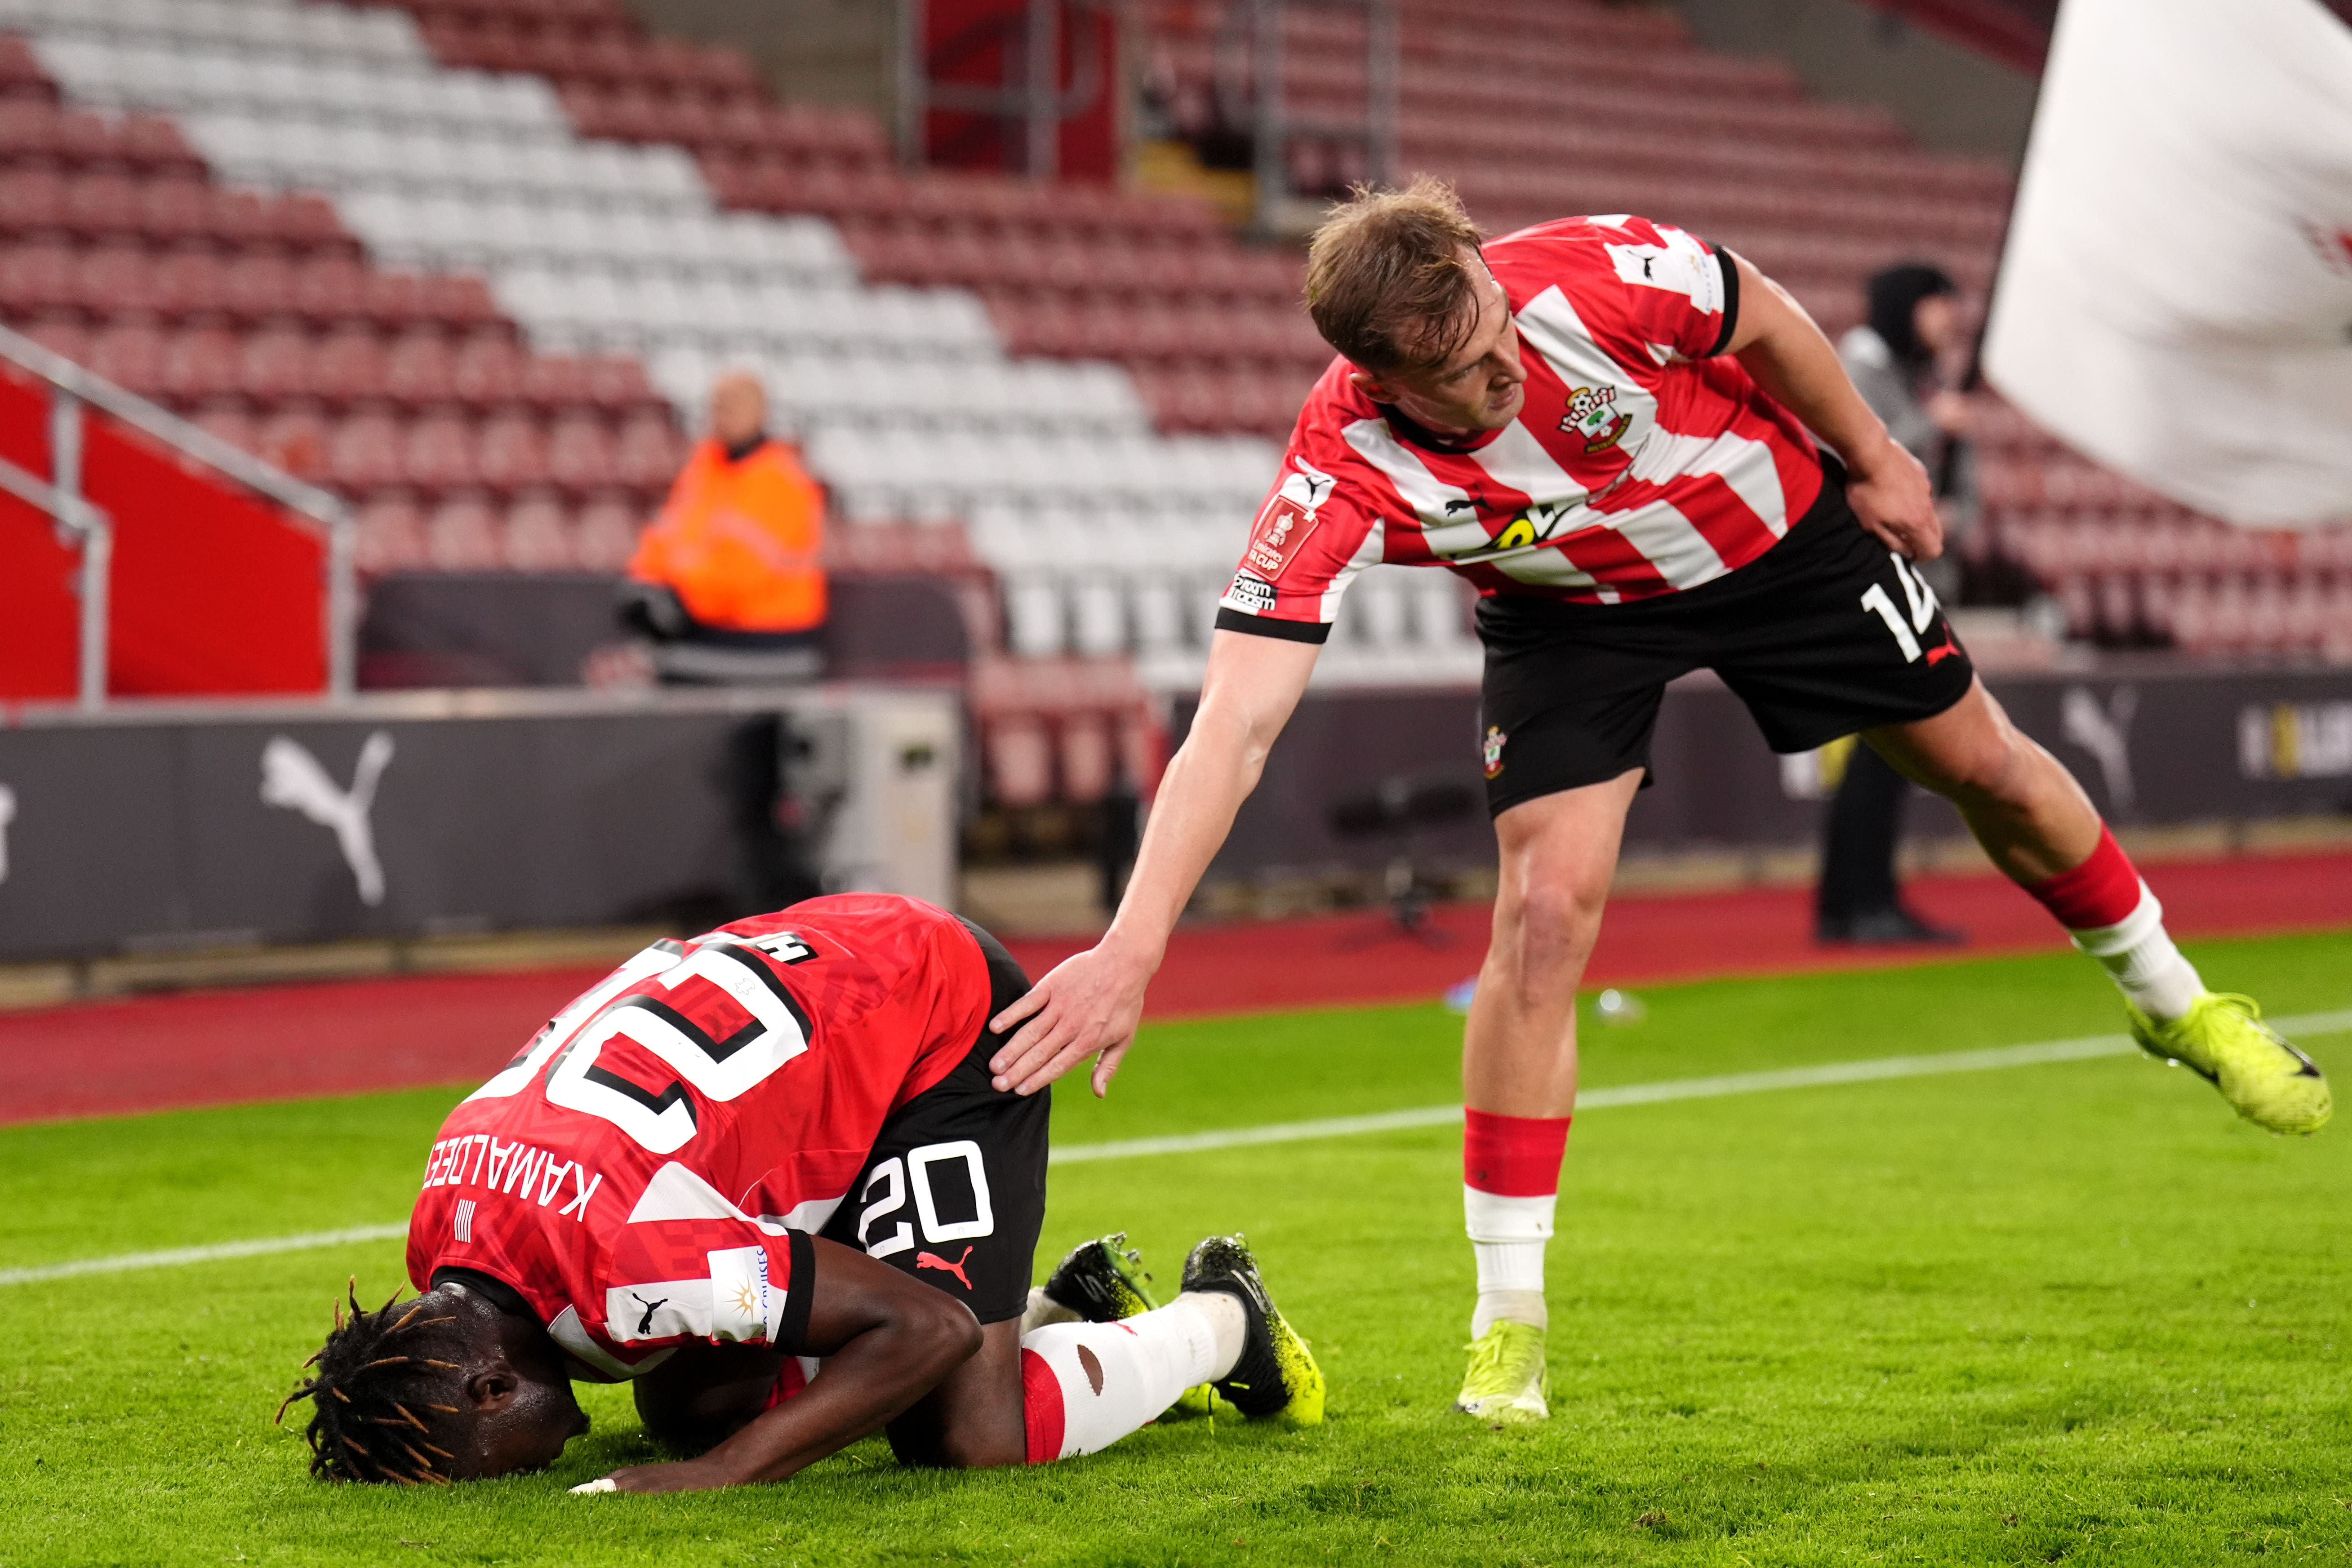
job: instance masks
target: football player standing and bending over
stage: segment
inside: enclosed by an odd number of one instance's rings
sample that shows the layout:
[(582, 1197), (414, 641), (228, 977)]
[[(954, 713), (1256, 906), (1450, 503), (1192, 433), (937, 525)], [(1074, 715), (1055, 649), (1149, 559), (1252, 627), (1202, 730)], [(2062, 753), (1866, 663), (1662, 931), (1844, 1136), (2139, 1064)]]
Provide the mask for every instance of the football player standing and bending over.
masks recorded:
[(2210, 993), (2166, 933), (2160, 909), (2074, 779), (1989, 697), (1915, 563), (1938, 555), (1941, 531), (1925, 472), (1862, 400), (1812, 320), (1748, 262), (1674, 227), (1625, 215), (1561, 219), (1486, 243), (1446, 186), (1426, 180), (1339, 205), (1313, 239), (1307, 307), (1339, 357), (1311, 393), (1219, 616), (1198, 710), (1160, 789), (1129, 887), (1109, 931), (995, 1019), (1016, 1035), (994, 1060), (999, 1083), (1033, 1092), (1089, 1058), (1099, 1094), (1126, 1050), (1168, 936), (1300, 696), (1349, 579), (1374, 562), (1450, 567), (1476, 584), (1486, 658), (1480, 732), (1502, 866), (1491, 941), (1465, 1030), (1465, 1205), (1479, 1279), (1461, 1409), (1494, 1420), (1546, 1415), (1544, 1257), (1576, 1085), (1575, 1002), (1667, 682), (1706, 666), (1742, 697), (1775, 751), (1795, 753), (1855, 732), (1910, 779), (1951, 799), (1996, 865), (2045, 907), (2119, 985), (2138, 1042), (2211, 1079), (2238, 1112), (2273, 1131), (2312, 1132), (2330, 1115), (2330, 1092), (2316, 1066), (2265, 1026), (2249, 998)]
[(337, 1479), (436, 1484), (544, 1467), (587, 1426), (571, 1380), (631, 1380), (647, 1429), (693, 1459), (627, 1468), (575, 1490), (671, 1491), (779, 1479), (880, 1428), (906, 1462), (963, 1467), (1043, 1462), (1097, 1450), (1163, 1413), (1186, 1389), (1208, 1381), (1246, 1415), (1319, 1423), (1324, 1383), (1304, 1344), (1276, 1310), (1241, 1239), (1213, 1236), (1192, 1249), (1177, 1299), (1154, 1310), (1115, 1237), (1081, 1245), (1038, 1291), (1028, 1284), (1045, 1204), (1048, 1104), (991, 1088), (988, 1019), (1028, 988), (1018, 964), (985, 932), (917, 900), (845, 894), (646, 949), (569, 1005), (522, 1054), (452, 1112), (432, 1147), (408, 1234), (408, 1275), (423, 1294), (367, 1312), (353, 1298), (293, 1399), (310, 1399), (312, 1471)]

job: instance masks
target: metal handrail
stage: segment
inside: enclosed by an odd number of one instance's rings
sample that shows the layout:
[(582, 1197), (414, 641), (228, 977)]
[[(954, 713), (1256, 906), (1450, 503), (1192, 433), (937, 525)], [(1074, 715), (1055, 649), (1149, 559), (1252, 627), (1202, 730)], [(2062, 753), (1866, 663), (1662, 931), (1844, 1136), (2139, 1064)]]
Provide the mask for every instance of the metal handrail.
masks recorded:
[[(103, 705), (107, 678), (107, 607), (113, 529), (109, 514), (74, 491), (42, 480), (13, 462), (0, 458), (0, 489), (46, 514), (61, 529), (79, 535), (82, 552), (80, 590), (83, 610), (78, 632), (77, 680), (79, 698), (82, 707), (95, 709)], [(67, 407), (68, 395), (61, 394), (52, 415), (52, 440), (61, 474), (74, 467), (73, 438), (64, 435), (70, 428), (78, 434), (79, 407)]]
[(102, 526), (110, 521), (104, 510), (82, 497), (63, 492), (6, 458), (0, 458), (0, 489), (51, 517), (65, 528), (76, 532), (86, 532), (93, 526)]
[(82, 497), (80, 422), (83, 406), (97, 409), (285, 508), (322, 533), (327, 543), (325, 637), (331, 696), (342, 700), (355, 689), (357, 600), (355, 516), (344, 498), (295, 478), (5, 326), (0, 326), (0, 357), (47, 383), (52, 390), (52, 479), (46, 483), (11, 465), (0, 486), (77, 531), (85, 539), (81, 677), (81, 702), (92, 707), (103, 702), (106, 602), (103, 557), (112, 531), (104, 513)]
[[(926, 163), (927, 113), (933, 109), (995, 116), (1023, 122), (1024, 171), (1033, 180), (1055, 177), (1059, 124), (1091, 110), (1105, 89), (1108, 75), (1100, 39), (1092, 27), (1078, 28), (1073, 41), (1071, 86), (1057, 88), (1060, 60), (1059, 0), (1030, 0), (1021, 16), (989, 17), (934, 50), (928, 46), (925, 0), (898, 0), (898, 134), (902, 162), (912, 171)], [(1018, 84), (989, 86), (933, 80), (931, 73), (992, 40), (1019, 46)], [(1117, 0), (1073, 0), (1074, 12), (1109, 8), (1116, 17)], [(1011, 72), (1013, 49), (1008, 46), (1007, 67)]]
[[(1238, 0), (1224, 12), (1213, 40), (1215, 92), (1220, 116), (1230, 124), (1248, 123), (1253, 131), (1255, 227), (1263, 237), (1283, 235), (1291, 217), (1288, 151), (1292, 140), (1356, 142), (1364, 150), (1367, 180), (1375, 185), (1391, 183), (1398, 175), (1400, 26), (1397, 0)], [(1308, 119), (1290, 112), (1283, 85), (1286, 14), (1293, 4), (1303, 9), (1340, 10), (1362, 15), (1366, 27), (1366, 100), (1361, 121), (1351, 123)], [(1236, 79), (1235, 56), (1249, 75), (1245, 99)]]

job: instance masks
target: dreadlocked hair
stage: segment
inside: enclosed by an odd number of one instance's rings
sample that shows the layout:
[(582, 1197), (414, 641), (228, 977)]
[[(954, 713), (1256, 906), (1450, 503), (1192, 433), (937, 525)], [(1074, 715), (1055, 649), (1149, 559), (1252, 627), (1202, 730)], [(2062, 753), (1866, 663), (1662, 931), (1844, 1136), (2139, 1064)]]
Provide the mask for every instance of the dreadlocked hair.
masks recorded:
[(397, 1289), (381, 1310), (366, 1311), (357, 1301), (355, 1275), (347, 1286), (348, 1315), (343, 1302), (334, 1303), (334, 1326), (322, 1348), (303, 1364), (310, 1375), (278, 1408), (278, 1422), (298, 1400), (310, 1399), (313, 1410), (305, 1434), (311, 1450), (310, 1473), (330, 1480), (446, 1485), (455, 1456), (435, 1436), (461, 1407), (452, 1402), (462, 1363), (437, 1352), (460, 1354), (447, 1331), (436, 1328), (457, 1321), (454, 1315), (426, 1316), (432, 1302), (423, 1296), (400, 1303)]

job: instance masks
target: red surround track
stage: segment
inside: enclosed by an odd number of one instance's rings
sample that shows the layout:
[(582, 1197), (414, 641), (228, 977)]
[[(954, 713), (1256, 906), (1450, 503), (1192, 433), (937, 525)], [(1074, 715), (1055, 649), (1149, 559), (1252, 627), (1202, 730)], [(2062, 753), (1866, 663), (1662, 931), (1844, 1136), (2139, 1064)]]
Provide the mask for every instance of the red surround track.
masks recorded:
[[(0, 1123), (479, 1080), (510, 1057), (553, 1011), (598, 976), (594, 969), (372, 979), (187, 993), (0, 1015)], [(1892, 966), (1928, 960), (2062, 949), (2064, 939), (2037, 905), (2003, 881), (1982, 877), (1919, 880), (1908, 891), (1925, 914), (1969, 931), (1965, 948), (1823, 949), (1810, 940), (1810, 891), (1797, 888), (1614, 900), (1587, 980), (1594, 985)], [(1488, 928), (1485, 906), (1441, 909), (1434, 922), (1452, 941), (1439, 948), (1390, 935), (1383, 916), (1366, 914), (1189, 927), (1176, 937), (1150, 996), (1150, 1016), (1167, 1018), (1295, 1006), (1431, 999), (1476, 970)], [(2178, 934), (2188, 937), (2352, 928), (2352, 854), (2168, 864), (2145, 868)], [(1085, 941), (1015, 940), (1011, 949), (1036, 974), (1086, 944)]]

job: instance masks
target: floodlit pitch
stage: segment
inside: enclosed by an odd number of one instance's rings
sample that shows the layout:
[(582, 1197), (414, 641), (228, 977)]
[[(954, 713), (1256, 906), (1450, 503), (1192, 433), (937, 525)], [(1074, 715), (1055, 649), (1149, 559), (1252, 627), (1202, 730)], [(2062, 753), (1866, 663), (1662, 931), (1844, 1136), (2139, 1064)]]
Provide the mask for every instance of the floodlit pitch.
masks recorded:
[[(1450, 1189), (1459, 1135), (1444, 1125), (1070, 1163), (1055, 1172), (1042, 1260), (1085, 1234), (1127, 1227), (1164, 1279), (1204, 1225), (1239, 1222), (1282, 1277), (1331, 1380), (1330, 1425), (1307, 1435), (1221, 1421), (1165, 1422), (1107, 1453), (1044, 1471), (904, 1472), (870, 1442), (780, 1486), (675, 1499), (570, 1499), (563, 1486), (651, 1457), (623, 1389), (583, 1391), (597, 1428), (547, 1475), (430, 1492), (317, 1487), (269, 1414), (327, 1319), (320, 1279), (353, 1270), (381, 1295), (394, 1284), (400, 1247), (391, 1240), (0, 1286), (0, 1461), (12, 1523), (0, 1562), (2219, 1562), (2263, 1552), (2352, 1549), (2342, 1357), (2352, 1349), (2352, 1262), (2339, 1220), (2352, 1160), (2341, 1140), (2267, 1138), (2144, 1058), (2098, 1055), (1966, 1072), (1594, 1107), (1579, 1119), (1561, 1204), (1577, 1220), (1552, 1254), (1554, 1419), (1500, 1435), (1451, 1415), (1457, 1300), (1468, 1273)], [(398, 1218), (453, 1089), (0, 1131), (0, 1268), (335, 1229)], [(2113, 1031), (2112, 1001), (2064, 954), (1889, 972), (1649, 989), (1641, 1021), (1587, 1032), (1595, 1086), (1622, 1086), (2009, 1046)], [(1055, 1139), (1062, 1147), (1439, 1106), (1454, 1098), (1459, 1022), (1434, 1006), (1330, 1011), (1159, 1026), (1108, 1103), (1064, 1096)], [(2195, 952), (2299, 1015), (2352, 1007), (2352, 936), (2205, 943)], [(2324, 1063), (2345, 1049), (2342, 1026), (2308, 1042)]]

